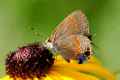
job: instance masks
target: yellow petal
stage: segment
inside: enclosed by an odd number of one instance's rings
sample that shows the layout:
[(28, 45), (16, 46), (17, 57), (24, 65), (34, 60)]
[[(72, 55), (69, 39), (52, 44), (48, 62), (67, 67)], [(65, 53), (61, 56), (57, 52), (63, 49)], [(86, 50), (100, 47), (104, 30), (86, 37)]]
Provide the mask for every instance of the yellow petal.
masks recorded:
[(81, 73), (76, 71), (64, 69), (55, 69), (57, 70), (54, 69), (53, 71), (56, 71), (62, 75), (70, 77), (74, 79), (75, 80), (100, 80), (94, 76), (92, 76), (88, 74), (89, 75)]
[(101, 63), (95, 56), (91, 56), (88, 60), (88, 63), (97, 64), (97, 65), (101, 65)]
[(58, 72), (52, 71), (50, 71), (49, 74), (49, 76), (53, 77), (55, 80), (59, 80), (57, 79), (62, 80), (63, 80), (61, 76)]
[[(101, 77), (107, 79), (107, 80), (115, 80), (115, 76), (107, 70), (99, 65), (96, 65), (96, 64), (90, 64), (90, 63), (89, 64), (73, 64), (73, 63), (66, 63), (66, 64), (55, 64), (55, 65), (53, 65), (54, 67), (52, 67), (54, 69), (56, 68), (56, 70), (65, 70), (63, 68), (69, 69), (69, 70), (73, 70), (74, 71), (74, 70), (81, 71), (81, 72), (94, 73), (96, 75)], [(62, 68), (62, 69), (61, 69)]]
[(5, 76), (1, 78), (0, 79), (1, 80), (14, 80), (7, 75), (6, 76)]
[(50, 76), (47, 76), (43, 79), (46, 80), (53, 80)]

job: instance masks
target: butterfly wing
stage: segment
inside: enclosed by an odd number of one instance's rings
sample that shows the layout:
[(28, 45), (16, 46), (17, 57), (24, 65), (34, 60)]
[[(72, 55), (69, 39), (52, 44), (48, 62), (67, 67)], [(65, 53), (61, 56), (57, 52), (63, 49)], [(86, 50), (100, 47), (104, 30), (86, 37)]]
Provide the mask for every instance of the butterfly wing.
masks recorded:
[(68, 36), (72, 34), (75, 34), (88, 35), (90, 34), (89, 31), (88, 21), (86, 17), (83, 13), (82, 11), (76, 11), (66, 17), (57, 27), (49, 39), (49, 41), (54, 43), (58, 38), (63, 37), (63, 38)]
[(91, 46), (90, 41), (86, 36), (80, 35), (73, 35), (75, 34), (71, 35), (65, 38), (59, 38), (59, 40), (57, 40), (55, 44), (53, 45), (57, 47), (58, 51), (60, 51), (61, 55), (65, 58), (63, 59), (66, 59), (69, 63), (70, 59), (78, 59), (78, 56), (81, 54), (86, 52), (88, 48), (91, 50)]
[(59, 50), (61, 54), (68, 62), (71, 58), (77, 58), (75, 57), (81, 53), (85, 52), (87, 47), (90, 47), (90, 41), (87, 36), (88, 35), (90, 34), (89, 30), (88, 21), (86, 17), (83, 13), (82, 11), (76, 11), (72, 13), (65, 18), (57, 27), (51, 36), (48, 40), (48, 42), (52, 43), (55, 48), (57, 48), (58, 52)]

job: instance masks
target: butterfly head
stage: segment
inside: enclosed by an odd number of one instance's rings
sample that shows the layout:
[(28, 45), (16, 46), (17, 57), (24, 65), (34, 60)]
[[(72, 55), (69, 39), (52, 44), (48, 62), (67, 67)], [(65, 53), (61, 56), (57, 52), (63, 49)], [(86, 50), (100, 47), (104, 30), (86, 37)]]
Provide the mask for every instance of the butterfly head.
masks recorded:
[(44, 44), (44, 46), (48, 49), (55, 55), (56, 54), (58, 50), (57, 49), (53, 44), (52, 42), (46, 41)]

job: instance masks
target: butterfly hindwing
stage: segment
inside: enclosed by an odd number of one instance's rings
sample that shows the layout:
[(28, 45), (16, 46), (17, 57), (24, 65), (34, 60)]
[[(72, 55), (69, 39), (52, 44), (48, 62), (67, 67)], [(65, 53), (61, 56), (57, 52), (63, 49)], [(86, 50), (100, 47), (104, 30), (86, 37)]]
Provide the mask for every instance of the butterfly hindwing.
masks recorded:
[(86, 37), (82, 35), (71, 35), (65, 38), (61, 38), (60, 40), (60, 37), (58, 41), (57, 39), (57, 41), (54, 45), (57, 47), (58, 51), (60, 51), (61, 54), (64, 58), (65, 59), (68, 61), (71, 59), (77, 59), (77, 55), (78, 56), (81, 54), (86, 52), (88, 47), (89, 48), (91, 49), (90, 40)]

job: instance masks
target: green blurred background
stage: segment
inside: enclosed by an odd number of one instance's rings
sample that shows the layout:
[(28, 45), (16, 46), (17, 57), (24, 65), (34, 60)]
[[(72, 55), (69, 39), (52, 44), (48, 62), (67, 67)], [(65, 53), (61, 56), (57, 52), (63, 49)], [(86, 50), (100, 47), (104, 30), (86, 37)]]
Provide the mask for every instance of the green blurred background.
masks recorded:
[[(73, 11), (76, 10), (80, 9), (81, 10), (85, 13), (88, 18), (90, 24), (90, 28), (93, 35), (95, 34), (97, 35), (93, 37), (93, 42), (100, 48), (95, 50), (95, 55), (100, 59), (104, 66), (114, 72), (118, 70), (120, 70), (120, 55), (119, 51), (120, 45), (119, 40), (120, 42), (120, 0), (0, 0), (0, 76), (3, 76), (5, 73), (5, 67), (4, 63), (6, 55), (11, 51), (25, 44), (38, 41), (43, 41), (50, 35), (52, 31), (65, 17), (66, 16)], [(120, 77), (120, 75), (117, 76)]]

